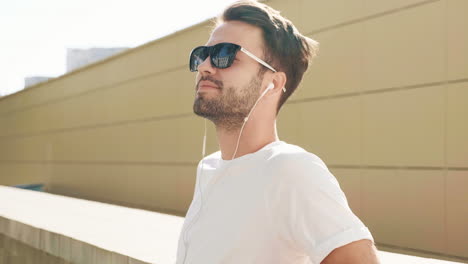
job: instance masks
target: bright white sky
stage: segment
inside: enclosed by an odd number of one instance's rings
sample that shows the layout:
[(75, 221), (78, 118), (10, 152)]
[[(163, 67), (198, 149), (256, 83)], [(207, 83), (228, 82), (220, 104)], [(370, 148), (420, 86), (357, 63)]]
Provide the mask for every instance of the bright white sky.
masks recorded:
[(224, 7), (235, 0), (92, 0), (91, 0), (0, 0), (0, 96), (10, 94), (23, 89), (25, 76), (45, 76), (56, 77), (65, 73), (66, 48), (117, 47), (135, 47), (163, 36), (213, 17), (222, 11)]

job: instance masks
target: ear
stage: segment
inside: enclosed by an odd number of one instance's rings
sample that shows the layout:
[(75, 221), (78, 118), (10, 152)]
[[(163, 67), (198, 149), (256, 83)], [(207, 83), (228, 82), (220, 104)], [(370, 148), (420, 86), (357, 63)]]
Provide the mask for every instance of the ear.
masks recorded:
[(281, 93), (285, 92), (283, 90), (284, 86), (285, 87), (287, 79), (286, 74), (283, 72), (275, 72), (277, 73), (273, 73), (273, 77), (272, 81), (274, 85), (274, 87), (271, 91), (272, 94)]

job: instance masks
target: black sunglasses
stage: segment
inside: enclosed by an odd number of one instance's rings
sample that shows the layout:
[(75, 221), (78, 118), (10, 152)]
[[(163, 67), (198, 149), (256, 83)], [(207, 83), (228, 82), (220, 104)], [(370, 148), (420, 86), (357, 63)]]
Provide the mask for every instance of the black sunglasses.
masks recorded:
[(236, 44), (232, 43), (219, 43), (212, 46), (200, 46), (193, 49), (190, 55), (189, 66), (191, 72), (195, 72), (198, 71), (198, 66), (204, 62), (209, 55), (211, 64), (211, 65), (215, 67), (220, 69), (224, 69), (230, 67), (235, 59), (236, 55), (239, 50), (243, 52), (247, 55), (274, 72), (276, 72), (276, 70), (268, 64), (242, 47)]

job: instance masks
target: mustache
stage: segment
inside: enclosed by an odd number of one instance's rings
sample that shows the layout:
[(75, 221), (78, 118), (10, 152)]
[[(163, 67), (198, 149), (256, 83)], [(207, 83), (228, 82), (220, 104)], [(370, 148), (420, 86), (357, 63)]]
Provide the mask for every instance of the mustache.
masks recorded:
[(202, 81), (209, 81), (213, 83), (217, 86), (218, 86), (219, 89), (223, 89), (224, 85), (223, 87), (223, 82), (215, 79), (210, 76), (204, 76), (206, 77), (201, 77), (197, 84), (196, 88), (197, 88), (199, 87), (199, 83)]

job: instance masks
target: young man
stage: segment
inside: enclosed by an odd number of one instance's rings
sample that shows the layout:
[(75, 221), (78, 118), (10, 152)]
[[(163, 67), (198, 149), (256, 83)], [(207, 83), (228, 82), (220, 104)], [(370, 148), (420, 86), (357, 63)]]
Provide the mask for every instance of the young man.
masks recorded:
[(194, 197), (186, 216), (179, 239), (176, 264), (222, 264), (327, 263), (349, 263), (370, 264), (378, 263), (373, 237), (367, 228), (350, 209), (345, 196), (335, 178), (319, 157), (299, 147), (279, 140), (276, 129), (276, 117), (282, 105), (298, 86), (309, 63), (318, 51), (318, 43), (300, 34), (290, 21), (281, 16), (277, 11), (261, 3), (244, 1), (235, 3), (228, 7), (220, 17), (206, 45), (195, 48), (190, 55), (190, 71), (197, 71), (195, 91), (194, 112), (215, 124), (220, 150), (203, 158), (198, 165)]

